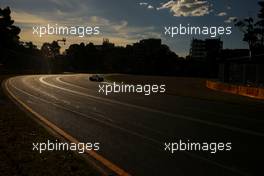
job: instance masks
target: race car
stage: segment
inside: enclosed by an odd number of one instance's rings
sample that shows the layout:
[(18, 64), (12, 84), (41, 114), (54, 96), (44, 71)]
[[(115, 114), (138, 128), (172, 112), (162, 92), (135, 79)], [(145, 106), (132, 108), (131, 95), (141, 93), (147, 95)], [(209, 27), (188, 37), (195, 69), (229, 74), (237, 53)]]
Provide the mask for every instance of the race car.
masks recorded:
[(91, 75), (89, 78), (90, 81), (93, 81), (100, 82), (104, 81), (104, 78), (101, 76), (97, 74), (95, 75)]

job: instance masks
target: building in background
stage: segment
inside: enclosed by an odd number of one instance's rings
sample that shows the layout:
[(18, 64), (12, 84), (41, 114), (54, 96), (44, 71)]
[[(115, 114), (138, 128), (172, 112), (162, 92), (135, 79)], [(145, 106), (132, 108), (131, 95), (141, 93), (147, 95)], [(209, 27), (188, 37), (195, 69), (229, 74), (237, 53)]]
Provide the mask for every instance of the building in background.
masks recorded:
[(215, 61), (223, 49), (223, 42), (219, 39), (209, 39), (203, 40), (197, 39), (193, 39), (191, 43), (190, 54), (190, 59), (194, 60), (207, 61)]
[(207, 54), (206, 49), (206, 44), (204, 40), (194, 39), (193, 39), (191, 43), (190, 54), (190, 59), (195, 60), (203, 60), (205, 59)]
[(248, 49), (236, 49), (232, 50), (223, 50), (223, 52), (219, 61), (219, 80), (223, 82), (234, 84), (243, 84), (251, 86), (264, 86), (264, 54), (262, 54), (254, 56), (250, 56), (249, 51)]
[(205, 77), (216, 78), (218, 74), (218, 59), (223, 49), (223, 43), (219, 38), (217, 39), (207, 39), (203, 40), (197, 39), (193, 39), (191, 42), (190, 54), (188, 58), (188, 59), (190, 63), (189, 64), (192, 70), (197, 73), (197, 76), (201, 76)]

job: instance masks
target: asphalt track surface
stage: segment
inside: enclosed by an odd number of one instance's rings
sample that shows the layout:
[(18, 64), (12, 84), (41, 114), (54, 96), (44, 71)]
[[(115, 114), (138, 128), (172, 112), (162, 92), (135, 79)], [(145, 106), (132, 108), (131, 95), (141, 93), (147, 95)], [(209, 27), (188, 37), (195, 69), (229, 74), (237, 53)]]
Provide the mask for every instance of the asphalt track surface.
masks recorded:
[[(182, 175), (186, 176), (197, 175), (201, 176), (212, 175), (216, 176), (229, 175), (256, 175), (263, 168), (264, 130), (264, 108), (234, 104), (164, 94), (158, 94), (147, 96), (140, 94), (124, 93), (105, 95), (99, 92), (99, 84), (107, 84), (89, 81), (89, 74), (67, 75), (43, 75), (21, 76), (10, 78), (6, 83), (6, 87), (16, 97), (33, 110), (81, 142), (100, 142), (100, 149), (97, 153), (132, 175), (145, 176)], [(207, 151), (175, 151), (172, 155), (165, 147), (165, 143), (180, 142), (178, 140), (204, 143), (217, 142), (232, 143), (232, 151), (219, 151), (214, 154)]]

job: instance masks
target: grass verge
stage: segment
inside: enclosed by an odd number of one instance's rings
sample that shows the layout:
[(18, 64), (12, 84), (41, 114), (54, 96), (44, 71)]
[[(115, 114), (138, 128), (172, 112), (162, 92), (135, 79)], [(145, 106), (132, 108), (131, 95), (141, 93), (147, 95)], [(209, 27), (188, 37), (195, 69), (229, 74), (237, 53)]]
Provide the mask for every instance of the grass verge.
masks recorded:
[[(46, 142), (47, 140), (54, 141), (59, 139), (55, 137), (43, 127), (30, 118), (5, 96), (1, 87), (0, 92), (0, 175), (14, 175), (25, 176), (23, 175), (32, 176), (44, 175), (57, 176), (59, 175), (76, 176), (80, 175), (85, 176), (93, 176), (100, 175), (95, 169), (86, 162), (84, 158), (70, 151), (59, 151), (45, 152), (41, 154), (32, 150), (33, 145), (31, 144), (38, 142)], [(10, 76), (0, 76), (0, 83)]]

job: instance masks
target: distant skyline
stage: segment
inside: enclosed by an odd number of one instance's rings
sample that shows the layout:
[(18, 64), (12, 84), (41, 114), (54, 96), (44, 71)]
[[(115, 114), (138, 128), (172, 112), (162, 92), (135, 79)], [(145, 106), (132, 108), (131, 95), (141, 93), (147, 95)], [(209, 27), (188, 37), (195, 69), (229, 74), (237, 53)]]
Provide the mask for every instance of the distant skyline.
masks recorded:
[[(122, 45), (131, 44), (145, 38), (161, 38), (164, 44), (166, 44), (177, 54), (181, 56), (185, 56), (189, 54), (190, 43), (192, 38), (205, 38), (198, 36), (188, 36), (171, 38), (164, 36), (164, 26), (177, 26), (181, 24), (196, 26), (233, 26), (233, 34), (230, 36), (223, 36), (224, 48), (247, 48), (247, 44), (242, 41), (242, 33), (233, 25), (232, 20), (236, 18), (241, 19), (249, 16), (256, 17), (259, 10), (258, 0), (223, 0), (219, 1), (205, 0), (178, 0), (174, 1), (164, 0), (146, 0), (142, 1), (134, 0), (115, 0), (111, 1), (105, 0), (21, 0), (1, 0), (0, 7), (10, 6), (12, 13), (12, 17), (15, 21), (15, 25), (19, 26), (22, 30), (20, 36), (22, 41), (31, 41), (39, 47), (45, 42), (49, 42), (66, 37), (67, 42), (63, 49), (68, 48), (69, 44), (85, 42), (84, 43), (92, 42), (101, 45), (103, 38), (108, 38), (117, 45)], [(46, 36), (41, 38), (32, 35), (32, 26), (39, 25), (49, 24), (70, 25), (74, 26), (83, 25), (90, 26), (95, 25), (101, 27), (101, 35), (97, 36), (87, 37), (82, 38), (70, 36)]]

